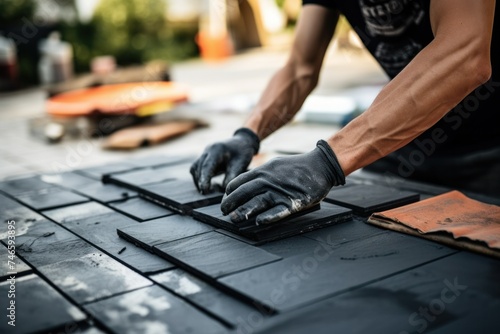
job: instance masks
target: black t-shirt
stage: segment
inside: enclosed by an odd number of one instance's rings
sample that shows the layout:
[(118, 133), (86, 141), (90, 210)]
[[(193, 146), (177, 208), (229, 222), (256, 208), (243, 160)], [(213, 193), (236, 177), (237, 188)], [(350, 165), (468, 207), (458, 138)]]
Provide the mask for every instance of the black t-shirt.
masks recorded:
[[(383, 163), (376, 163), (384, 169), (401, 176), (440, 182), (446, 175), (438, 175), (434, 178), (435, 174), (441, 174), (450, 169), (449, 163), (458, 164), (463, 158), (469, 161), (472, 167), (476, 168), (479, 163), (497, 163), (500, 167), (500, 94), (500, 54), (499, 50), (500, 34), (500, 6), (496, 6), (491, 52), (491, 58), (493, 71), (491, 80), (475, 90), (436, 124), (408, 145), (385, 158)], [(303, 0), (304, 5), (315, 4), (340, 11), (347, 19), (366, 47), (389, 76), (393, 78), (424, 48), (432, 41), (434, 37), (431, 29), (429, 12), (431, 0)], [(479, 152), (485, 152), (491, 156), (476, 163), (471, 159)], [(438, 170), (441, 165), (445, 167), (442, 172)], [(408, 114), (411, 118), (411, 109)], [(393, 168), (389, 167), (392, 162)]]

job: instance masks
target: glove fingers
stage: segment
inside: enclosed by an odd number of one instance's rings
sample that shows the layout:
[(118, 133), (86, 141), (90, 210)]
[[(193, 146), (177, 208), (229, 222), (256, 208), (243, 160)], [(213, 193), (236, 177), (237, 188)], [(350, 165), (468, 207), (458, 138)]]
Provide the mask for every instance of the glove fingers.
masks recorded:
[(230, 182), (246, 170), (248, 163), (246, 163), (245, 159), (235, 159), (228, 162), (228, 166), (226, 171), (225, 173), (225, 177), (223, 183), (223, 187), (226, 188), (229, 183)]
[[(226, 193), (222, 201), (221, 206), (221, 210), (225, 216), (226, 215), (232, 212), (239, 207), (244, 204), (252, 198), (266, 190), (258, 186), (256, 182), (249, 182), (244, 184), (239, 187), (234, 191), (229, 194)], [(248, 172), (241, 175), (232, 181), (231, 180), (230, 185), (244, 175), (251, 173)]]
[(198, 188), (201, 193), (204, 194), (209, 192), (211, 187), (211, 180), (215, 174), (217, 168), (220, 163), (219, 157), (209, 152), (203, 162), (199, 164), (199, 173)]
[(226, 189), (226, 194), (229, 195), (235, 191), (237, 189), (248, 182), (256, 178), (255, 175), (254, 170), (252, 170), (241, 174), (228, 183)]
[(256, 220), (256, 224), (259, 225), (271, 224), (272, 223), (282, 219), (290, 215), (291, 213), (290, 209), (286, 206), (282, 204), (273, 207), (257, 216)]
[(250, 200), (232, 212), (230, 214), (231, 220), (235, 223), (240, 223), (250, 219), (272, 207), (273, 201), (268, 192), (254, 197)]
[(199, 184), (198, 184), (200, 176), (200, 168), (206, 157), (206, 153), (204, 153), (191, 165), (190, 172), (193, 178), (193, 180), (198, 191), (200, 191)]

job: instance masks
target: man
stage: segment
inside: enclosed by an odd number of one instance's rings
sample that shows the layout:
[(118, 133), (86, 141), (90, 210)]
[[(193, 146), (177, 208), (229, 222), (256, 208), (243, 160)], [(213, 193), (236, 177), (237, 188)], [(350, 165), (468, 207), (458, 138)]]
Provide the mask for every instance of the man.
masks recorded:
[[(493, 26), (495, 14), (495, 0), (305, 0), (289, 61), (271, 80), (254, 111), (241, 129), (237, 130), (231, 139), (209, 146), (191, 168), (194, 181), (201, 192), (209, 191), (211, 178), (216, 174), (225, 173), (226, 194), (220, 209), (236, 223), (255, 216), (257, 224), (271, 223), (323, 200), (331, 188), (345, 183), (345, 176), (360, 168), (372, 164), (369, 168), (383, 172), (496, 195), (500, 193), (500, 98), (497, 62), (500, 56), (497, 49), (500, 29)], [(340, 13), (344, 14), (369, 50), (392, 80), (382, 90), (368, 110), (326, 141), (320, 140), (314, 150), (305, 154), (275, 159), (249, 172), (243, 173), (258, 150), (260, 141), (291, 120), (311, 91), (315, 88), (326, 49), (333, 35)]]

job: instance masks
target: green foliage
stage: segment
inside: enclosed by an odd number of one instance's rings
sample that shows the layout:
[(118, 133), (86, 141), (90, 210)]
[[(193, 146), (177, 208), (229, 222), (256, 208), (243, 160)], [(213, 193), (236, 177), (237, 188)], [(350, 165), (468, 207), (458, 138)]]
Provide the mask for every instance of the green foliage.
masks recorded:
[(153, 59), (176, 60), (197, 56), (198, 51), (194, 39), (196, 32), (196, 27), (185, 28), (169, 26), (165, 17), (166, 9), (164, 0), (102, 0), (96, 10), (91, 22), (84, 24), (67, 25), (63, 30), (63, 38), (73, 44), (75, 56), (76, 71), (86, 70), (92, 57), (100, 55), (112, 55), (116, 57), (118, 64), (123, 65), (146, 62)]
[(34, 0), (0, 0), (0, 21), (4, 24), (18, 22), (23, 18), (32, 18), (35, 8)]

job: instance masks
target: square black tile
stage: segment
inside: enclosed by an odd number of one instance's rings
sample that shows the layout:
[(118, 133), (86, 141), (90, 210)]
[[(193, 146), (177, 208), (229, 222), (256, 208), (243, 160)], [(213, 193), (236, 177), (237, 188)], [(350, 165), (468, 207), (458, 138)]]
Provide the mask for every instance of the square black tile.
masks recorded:
[[(238, 319), (246, 319), (250, 316), (256, 316), (252, 313), (258, 312), (255, 307), (250, 306), (229, 295), (200, 279), (188, 273), (181, 269), (173, 269), (165, 272), (150, 276), (152, 280), (180, 296), (185, 298), (232, 327), (238, 326)], [(259, 312), (263, 318), (269, 316)]]
[(132, 198), (127, 200), (117, 202), (109, 203), (109, 206), (118, 211), (138, 221), (144, 221), (162, 217), (169, 216), (175, 214), (174, 212), (163, 207), (141, 198)]
[(77, 303), (82, 304), (151, 285), (151, 281), (121, 264), (107, 255), (96, 250), (94, 252), (78, 258), (69, 259), (52, 264), (38, 267), (38, 271)]
[(147, 155), (149, 156), (144, 156), (132, 158), (127, 160), (128, 163), (132, 164), (137, 167), (142, 168), (150, 167), (151, 168), (156, 168), (162, 166), (166, 166), (175, 165), (183, 163), (190, 163), (194, 161), (197, 157), (196, 156), (184, 155), (175, 156), (173, 155)]
[(279, 260), (282, 258), (255, 247), (216, 232), (210, 232), (203, 234), (170, 242), (163, 243), (153, 247), (155, 253), (188, 270), (195, 271), (207, 277), (216, 278), (236, 272)]
[[(0, 333), (44, 333), (63, 328), (73, 326), (86, 319), (86, 315), (62, 296), (53, 288), (39, 277), (33, 274), (15, 279), (15, 298), (7, 298), (10, 287), (9, 280), (0, 282), (0, 292), (2, 296), (0, 299), (0, 304), (4, 314), (0, 323)], [(8, 316), (10, 312), (8, 309), (11, 301), (15, 301), (15, 328), (7, 323), (12, 320)]]
[(284, 238), (303, 233), (323, 227), (343, 222), (348, 220), (352, 217), (351, 210), (343, 207), (323, 202), (320, 206), (316, 206), (309, 210), (291, 216), (273, 224), (256, 226), (254, 219), (240, 224), (233, 223), (228, 216), (224, 216), (220, 210), (220, 205), (214, 205), (193, 210), (192, 216), (199, 220), (227, 230), (233, 233), (238, 234), (255, 241), (265, 242)]
[(188, 216), (174, 215), (138, 224), (133, 224), (122, 228), (118, 228), (117, 232), (120, 237), (148, 250), (152, 251), (153, 246), (163, 243), (185, 238), (213, 231), (212, 227), (197, 221)]
[(105, 203), (122, 200), (138, 196), (136, 192), (129, 189), (111, 184), (102, 184), (104, 183), (94, 181), (85, 186), (83, 186), (75, 190), (76, 191), (99, 202)]
[(85, 306), (89, 313), (103, 324), (111, 331), (115, 333), (187, 333), (222, 334), (227, 332), (226, 328), (221, 324), (161, 287), (155, 285), (89, 304)]
[(70, 205), (77, 204), (89, 201), (88, 198), (67, 190), (61, 189), (56, 190), (58, 191), (52, 191), (48, 193), (31, 194), (21, 195), (17, 197), (18, 200), (35, 210), (44, 210), (67, 206)]
[[(0, 262), (0, 281), (4, 282), (3, 281), (7, 278), (13, 275), (17, 277), (23, 276), (32, 273), (32, 268), (30, 267), (15, 254), (15, 248), (12, 244), (10, 250), (2, 244), (0, 244), (0, 258), (2, 259)], [(14, 254), (11, 254), (12, 250)]]
[(205, 195), (199, 193), (192, 180), (175, 180), (177, 181), (172, 181), (147, 185), (143, 186), (139, 192), (140, 196), (148, 200), (152, 201), (169, 209), (184, 214), (190, 214), (193, 209), (214, 204), (220, 203), (224, 193), (216, 191)]
[(354, 184), (344, 187), (337, 187), (332, 189), (325, 199), (326, 201), (353, 209), (355, 213), (362, 215), (368, 215), (374, 212), (387, 210), (415, 202), (419, 200), (420, 195), (416, 193), (377, 185)]
[(286, 312), (328, 297), (389, 276), (453, 253), (456, 251), (423, 240), (394, 233), (387, 233), (345, 244), (340, 247), (331, 250), (325, 249), (320, 252), (314, 252), (285, 259), (221, 278), (217, 281), (253, 300), (279, 312)]
[(34, 194), (41, 192), (47, 192), (52, 189), (59, 189), (57, 186), (43, 182), (39, 175), (24, 177), (20, 177), (15, 179), (7, 180), (0, 182), (0, 190), (11, 196), (16, 197), (21, 195)]
[(96, 180), (100, 181), (109, 174), (123, 172), (139, 168), (132, 163), (126, 162), (116, 162), (112, 163), (109, 163), (102, 165), (93, 166), (73, 171), (84, 176), (92, 178)]
[(98, 203), (92, 202), (56, 210), (49, 211), (45, 211), (44, 214), (58, 222), (66, 228), (94, 246), (102, 250), (107, 254), (118, 261), (143, 273), (149, 273), (172, 268), (173, 264), (127, 242), (119, 237), (116, 232), (117, 229), (132, 224), (141, 224)]

